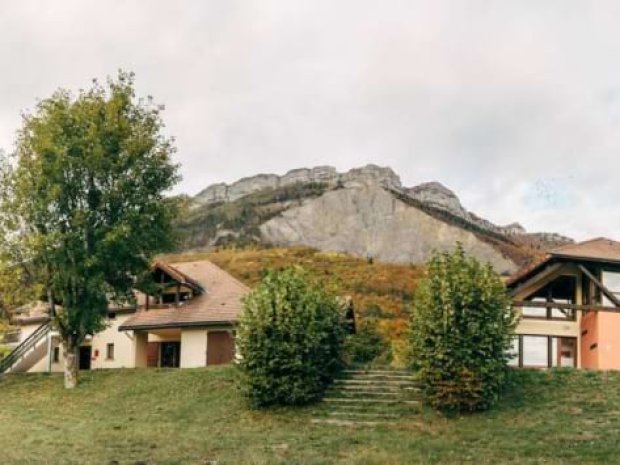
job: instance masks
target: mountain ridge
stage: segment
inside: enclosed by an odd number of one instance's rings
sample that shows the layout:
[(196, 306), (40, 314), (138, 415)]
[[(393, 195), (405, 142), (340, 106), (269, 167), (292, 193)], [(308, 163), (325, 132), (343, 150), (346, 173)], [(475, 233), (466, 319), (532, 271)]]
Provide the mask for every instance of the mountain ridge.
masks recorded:
[(336, 168), (328, 165), (322, 165), (309, 168), (298, 168), (290, 170), (282, 175), (270, 173), (262, 173), (252, 176), (244, 177), (232, 183), (215, 183), (208, 186), (192, 198), (192, 208), (222, 202), (230, 202), (265, 189), (275, 189), (298, 184), (323, 183), (334, 186), (340, 183), (345, 186), (349, 183), (375, 181), (387, 188), (402, 192), (414, 199), (453, 214), (489, 230), (508, 235), (519, 235), (524, 234), (547, 235), (550, 241), (555, 240), (559, 242), (573, 242), (571, 238), (557, 233), (541, 232), (528, 233), (520, 223), (515, 222), (505, 225), (497, 225), (465, 209), (457, 195), (453, 191), (437, 181), (426, 182), (410, 187), (403, 186), (400, 178), (391, 167), (384, 167), (373, 164), (368, 164), (361, 167), (351, 169), (345, 172), (338, 172)]
[(466, 244), (466, 249), (477, 257), (490, 262), (502, 272), (509, 273), (532, 260), (549, 248), (572, 242), (570, 238), (553, 233), (529, 233), (518, 223), (499, 226), (465, 209), (455, 193), (438, 182), (429, 182), (411, 187), (403, 186), (399, 176), (389, 167), (368, 165), (340, 173), (334, 167), (324, 166), (291, 170), (283, 175), (264, 174), (243, 178), (231, 184), (220, 183), (211, 185), (189, 200), (188, 215), (179, 225), (187, 236), (185, 249), (197, 249), (232, 244), (259, 243), (284, 246), (301, 245), (329, 251), (338, 251), (386, 261), (415, 263), (425, 261), (433, 250), (448, 250), (456, 241)]

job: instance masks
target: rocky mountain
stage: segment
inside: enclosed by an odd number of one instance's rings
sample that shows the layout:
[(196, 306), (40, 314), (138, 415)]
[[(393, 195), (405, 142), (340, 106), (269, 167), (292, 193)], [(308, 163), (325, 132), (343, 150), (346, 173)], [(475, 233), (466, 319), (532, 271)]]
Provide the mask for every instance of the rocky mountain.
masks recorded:
[(430, 182), (411, 187), (403, 186), (398, 175), (391, 168), (369, 165), (339, 174), (335, 168), (327, 166), (292, 170), (284, 175), (264, 174), (242, 179), (234, 183), (211, 185), (190, 200), (188, 213), (179, 224), (186, 237), (185, 248), (207, 248), (219, 245), (257, 243), (280, 245), (306, 245), (322, 250), (347, 252), (353, 255), (400, 263), (419, 263), (425, 261), (433, 250), (449, 250), (459, 241), (467, 251), (485, 261), (490, 261), (499, 272), (511, 273), (547, 248), (572, 241), (564, 236), (545, 233), (528, 234), (518, 222), (503, 226), (496, 225), (466, 210), (454, 192), (437, 182)]

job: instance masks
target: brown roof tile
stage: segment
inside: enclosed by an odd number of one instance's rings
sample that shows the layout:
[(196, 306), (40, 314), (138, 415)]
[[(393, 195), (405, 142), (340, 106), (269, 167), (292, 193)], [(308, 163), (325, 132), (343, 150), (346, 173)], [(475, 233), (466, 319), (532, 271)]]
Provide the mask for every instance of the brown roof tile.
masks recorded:
[(554, 259), (572, 259), (589, 260), (611, 262), (620, 262), (620, 242), (615, 241), (607, 238), (597, 238), (573, 244), (569, 244), (552, 250), (544, 257), (528, 266), (520, 270), (506, 281), (507, 286), (511, 286), (528, 276)]
[(607, 238), (596, 238), (590, 240), (574, 244), (570, 244), (553, 250), (549, 253), (554, 256), (579, 258), (620, 262), (620, 242), (615, 241)]
[(169, 264), (170, 267), (197, 282), (204, 288), (206, 292), (178, 306), (172, 304), (166, 308), (148, 309), (150, 310), (141, 309), (132, 317), (127, 320), (120, 328), (122, 330), (209, 325), (219, 323), (231, 323), (237, 321), (242, 310), (241, 298), (249, 292), (249, 288), (209, 261), (203, 260), (190, 262)]

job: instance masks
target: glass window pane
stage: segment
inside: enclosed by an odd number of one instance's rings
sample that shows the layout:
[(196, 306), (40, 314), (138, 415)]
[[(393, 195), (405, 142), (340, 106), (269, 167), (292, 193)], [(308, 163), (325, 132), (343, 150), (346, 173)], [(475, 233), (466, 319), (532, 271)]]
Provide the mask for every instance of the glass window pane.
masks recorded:
[(561, 344), (561, 338), (555, 337), (551, 337), (551, 367), (557, 367), (561, 366), (561, 362), (560, 358), (561, 350), (560, 346)]
[[(565, 309), (551, 308), (551, 317), (559, 319), (574, 319), (574, 311)], [(565, 304), (569, 304), (573, 301), (566, 299), (559, 299), (555, 298), (557, 299), (553, 299), (553, 302)]]
[(561, 342), (559, 346), (561, 351), (560, 356), (560, 367), (572, 367), (576, 366), (576, 338), (559, 338)]
[[(602, 271), (602, 281), (603, 285), (611, 291), (617, 296), (618, 293), (620, 293), (620, 273), (614, 272)], [(602, 301), (603, 305), (608, 306), (615, 306), (606, 296), (602, 295)]]
[(523, 365), (527, 367), (548, 367), (548, 337), (544, 336), (523, 336)]
[[(525, 304), (522, 309), (522, 316), (527, 317), (546, 318), (547, 312), (547, 308), (529, 307)], [(544, 302), (547, 300), (543, 298), (535, 298), (530, 300), (533, 302)]]
[(620, 292), (620, 273), (614, 272), (603, 271), (602, 276), (602, 284), (613, 292)]

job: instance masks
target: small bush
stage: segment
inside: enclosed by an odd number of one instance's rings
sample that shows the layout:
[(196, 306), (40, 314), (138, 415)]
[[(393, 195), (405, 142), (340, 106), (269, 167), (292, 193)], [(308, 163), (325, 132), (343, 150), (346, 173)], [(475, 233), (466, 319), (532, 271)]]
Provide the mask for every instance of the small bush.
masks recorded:
[(258, 407), (277, 405), (300, 405), (319, 400), (339, 369), (341, 348), (344, 335), (342, 308), (337, 299), (299, 268), (289, 268), (279, 271), (267, 271), (259, 286), (247, 296), (244, 302), (244, 312), (239, 328), (238, 346), (242, 358), (240, 362), (242, 389), (252, 405)]
[(472, 411), (485, 409), (495, 403), (506, 380), (511, 341), (516, 322), (516, 316), (504, 285), (490, 265), (482, 265), (472, 257), (468, 257), (460, 246), (452, 253), (435, 254), (428, 263), (428, 276), (418, 287), (415, 295), (411, 318), (411, 346), (412, 364), (422, 383), (424, 391), (432, 406), (444, 411)]
[(1, 360), (7, 356), (12, 350), (11, 347), (5, 345), (1, 345), (0, 343), (0, 360)]
[(381, 335), (377, 330), (375, 325), (369, 321), (365, 321), (360, 326), (356, 334), (348, 336), (345, 345), (344, 353), (346, 361), (353, 364), (369, 364), (380, 358), (383, 364), (388, 364), (391, 360), (391, 346)]

